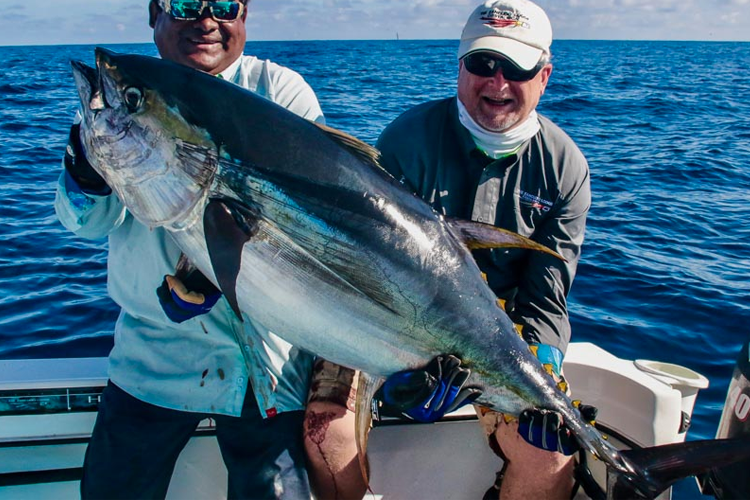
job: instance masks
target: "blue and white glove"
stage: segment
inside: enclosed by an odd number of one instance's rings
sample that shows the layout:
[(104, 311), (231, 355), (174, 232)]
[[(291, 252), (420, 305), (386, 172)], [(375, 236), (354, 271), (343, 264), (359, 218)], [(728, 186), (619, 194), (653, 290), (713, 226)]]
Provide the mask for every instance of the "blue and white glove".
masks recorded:
[[(538, 448), (567, 455), (571, 455), (580, 449), (579, 443), (568, 427), (565, 425), (563, 417), (555, 411), (534, 408), (523, 411), (519, 416), (519, 424), (518, 431), (522, 438), (530, 444)], [(532, 352), (540, 361), (546, 370), (554, 379), (563, 392), (567, 392), (567, 384), (561, 373), (562, 369), (563, 353), (556, 347), (547, 344), (531, 343), (529, 346)], [(584, 419), (593, 423), (598, 411), (596, 407), (575, 402)]]
[(157, 294), (161, 307), (169, 319), (177, 324), (197, 316), (208, 313), (221, 297), (222, 293), (200, 273), (197, 269), (182, 280), (174, 276), (166, 275), (160, 287), (157, 288)]
[(518, 432), (525, 441), (534, 446), (541, 449), (554, 452), (559, 452), (565, 455), (573, 455), (580, 447), (575, 437), (565, 425), (559, 413), (548, 410), (532, 409), (523, 411), (519, 416), (519, 423)]
[(481, 394), (481, 390), (475, 387), (464, 387), (471, 372), (468, 368), (462, 367), (459, 359), (451, 355), (437, 356), (424, 369), (403, 371), (390, 376), (376, 394), (376, 398), (380, 403), (378, 410), (379, 415), (406, 417), (421, 422), (434, 422), (440, 419), (447, 413), (472, 402)]
[[(573, 454), (579, 450), (580, 446), (575, 436), (565, 424), (561, 415), (555, 411), (540, 409), (530, 409), (522, 412), (519, 416), (519, 424), (518, 431), (522, 438), (530, 444), (544, 450), (561, 453), (567, 456)], [(598, 410), (595, 406), (578, 404), (578, 408), (583, 418), (591, 423), (595, 420)]]

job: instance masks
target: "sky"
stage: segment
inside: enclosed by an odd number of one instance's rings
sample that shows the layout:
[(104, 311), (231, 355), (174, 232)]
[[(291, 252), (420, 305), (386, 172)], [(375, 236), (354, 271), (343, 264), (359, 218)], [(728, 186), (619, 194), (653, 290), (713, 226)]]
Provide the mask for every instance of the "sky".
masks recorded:
[[(247, 24), (248, 40), (396, 39), (458, 39), (464, 23), (480, 0), (283, 0), (251, 0)], [(551, 18), (555, 39), (659, 40), (750, 41), (750, 0), (537, 0)], [(147, 16), (147, 0), (26, 0), (22, 2), (0, 0), (3, 13), (0, 17), (0, 46), (11, 45), (103, 44), (150, 42), (152, 35)]]

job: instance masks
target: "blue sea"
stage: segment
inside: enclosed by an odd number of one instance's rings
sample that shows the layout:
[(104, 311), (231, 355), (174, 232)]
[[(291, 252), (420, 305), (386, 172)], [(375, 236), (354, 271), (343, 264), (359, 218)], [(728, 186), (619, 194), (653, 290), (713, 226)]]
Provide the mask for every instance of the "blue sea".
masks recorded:
[[(588, 158), (591, 169), (593, 198), (582, 259), (569, 303), (574, 341), (592, 341), (619, 357), (656, 359), (689, 367), (710, 379), (710, 387), (699, 394), (688, 439), (714, 437), (736, 358), (750, 331), (750, 71), (750, 45), (746, 43), (603, 41), (556, 41), (553, 46), (554, 74), (538, 109), (566, 130)], [(117, 308), (106, 294), (106, 241), (90, 242), (68, 233), (56, 220), (52, 205), (66, 139), (77, 102), (69, 61), (76, 58), (93, 65), (93, 46), (49, 46), (41, 47), (0, 47), (0, 197), (0, 358), (105, 356), (111, 347)], [(246, 52), (298, 70), (317, 93), (329, 124), (372, 144), (387, 123), (415, 104), (455, 94), (457, 40), (417, 41), (367, 41), (248, 42)], [(156, 55), (153, 44), (109, 45), (114, 51)], [(697, 496), (695, 488), (683, 487), (678, 498)]]

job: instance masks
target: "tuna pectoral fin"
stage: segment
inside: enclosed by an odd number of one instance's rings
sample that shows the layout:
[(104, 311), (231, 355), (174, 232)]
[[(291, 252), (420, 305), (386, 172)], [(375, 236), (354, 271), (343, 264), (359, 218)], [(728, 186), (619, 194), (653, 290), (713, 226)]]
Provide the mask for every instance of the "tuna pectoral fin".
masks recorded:
[(369, 490), (369, 467), (366, 456), (367, 443), (372, 420), (371, 406), (375, 393), (382, 383), (383, 379), (365, 374), (364, 372), (360, 372), (357, 390), (355, 409), (355, 431), (357, 448), (360, 467), (365, 484)]
[(476, 222), (457, 219), (447, 219), (448, 223), (451, 227), (460, 237), (470, 250), (478, 249), (497, 248), (508, 248), (512, 247), (529, 249), (549, 254), (565, 261), (567, 260), (556, 252), (532, 240), (514, 232), (490, 225)]
[(614, 478), (615, 484), (608, 487), (612, 498), (640, 498), (633, 493), (639, 492), (642, 497), (649, 498), (654, 497), (679, 480), (686, 477), (700, 475), (715, 467), (723, 467), (750, 457), (750, 438), (738, 439), (705, 440), (657, 446), (647, 448), (622, 451), (622, 455), (643, 471), (648, 478), (648, 484), (640, 478), (624, 476), (610, 471), (610, 483)]
[(207, 246), (211, 262), (219, 287), (231, 306), (238, 318), (242, 319), (236, 295), (236, 281), (241, 265), (241, 257), (244, 244), (252, 238), (257, 228), (258, 218), (251, 209), (234, 201), (214, 199), (207, 204), (204, 214), (204, 229)]

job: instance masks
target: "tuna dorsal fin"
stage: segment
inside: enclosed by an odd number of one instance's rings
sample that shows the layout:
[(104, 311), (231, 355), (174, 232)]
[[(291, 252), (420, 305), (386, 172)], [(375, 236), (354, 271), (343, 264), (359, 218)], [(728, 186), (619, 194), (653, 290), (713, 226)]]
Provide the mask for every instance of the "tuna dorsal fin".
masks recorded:
[(556, 252), (528, 238), (514, 232), (487, 224), (459, 219), (447, 218), (446, 221), (453, 228), (470, 250), (478, 249), (497, 248), (523, 248), (538, 251), (549, 254), (566, 262), (566, 259)]
[(615, 485), (608, 485), (612, 498), (641, 498), (634, 495), (636, 491), (647, 497), (656, 496), (678, 480), (686, 477), (704, 474), (713, 468), (720, 468), (750, 458), (750, 438), (698, 440), (639, 449), (625, 450), (621, 452), (625, 457), (646, 472), (650, 483), (647, 487), (632, 478), (627, 478), (610, 471), (610, 475), (617, 478)]
[(366, 163), (370, 164), (379, 168), (382, 168), (379, 163), (380, 153), (377, 149), (350, 135), (337, 129), (317, 123), (314, 123), (334, 140), (352, 153)]
[(375, 393), (382, 383), (384, 379), (371, 376), (363, 372), (360, 372), (357, 390), (355, 408), (355, 434), (360, 468), (365, 484), (369, 491), (369, 465), (366, 457), (367, 443), (372, 421), (372, 417), (371, 406)]
[(232, 200), (211, 199), (204, 210), (204, 229), (207, 246), (211, 262), (219, 287), (238, 318), (242, 320), (241, 313), (236, 296), (236, 281), (241, 265), (241, 257), (244, 244), (251, 239), (257, 230), (258, 218), (250, 208)]

